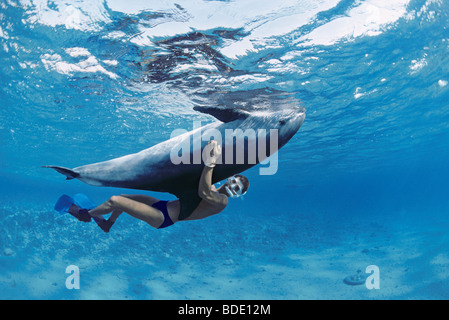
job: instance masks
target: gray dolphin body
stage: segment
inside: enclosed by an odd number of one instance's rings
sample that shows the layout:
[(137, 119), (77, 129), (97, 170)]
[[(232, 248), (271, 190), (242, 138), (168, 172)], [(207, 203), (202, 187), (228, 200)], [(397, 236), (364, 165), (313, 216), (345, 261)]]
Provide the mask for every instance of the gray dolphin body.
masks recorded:
[[(66, 176), (68, 180), (75, 178), (90, 185), (125, 188), (171, 193), (178, 197), (181, 205), (180, 220), (187, 218), (198, 205), (201, 200), (198, 195), (198, 189), (199, 181), (204, 164), (201, 158), (201, 151), (212, 137), (222, 145), (222, 155), (213, 172), (212, 182), (215, 183), (252, 167), (274, 153), (288, 142), (299, 129), (305, 118), (304, 109), (294, 108), (272, 112), (268, 111), (259, 111), (249, 112), (241, 110), (226, 110), (218, 108), (204, 107), (195, 107), (198, 111), (212, 115), (219, 120), (202, 127), (167, 140), (145, 150), (132, 154), (106, 161), (82, 166), (72, 169), (56, 166), (44, 166), (53, 169)], [(180, 156), (178, 151), (187, 152), (189, 156), (183, 155), (184, 163), (174, 164), (173, 156)], [(261, 153), (265, 156), (255, 158), (248, 154), (248, 150), (259, 152), (261, 148), (265, 148)], [(238, 142), (246, 141), (240, 148), (244, 148), (244, 158), (238, 158)], [(277, 129), (277, 137), (270, 136), (270, 129)], [(269, 144), (272, 138), (277, 138), (277, 144)], [(213, 132), (220, 133), (222, 137), (210, 136)], [(255, 131), (257, 135), (250, 135), (248, 129)], [(233, 136), (229, 137), (229, 132), (234, 132)]]

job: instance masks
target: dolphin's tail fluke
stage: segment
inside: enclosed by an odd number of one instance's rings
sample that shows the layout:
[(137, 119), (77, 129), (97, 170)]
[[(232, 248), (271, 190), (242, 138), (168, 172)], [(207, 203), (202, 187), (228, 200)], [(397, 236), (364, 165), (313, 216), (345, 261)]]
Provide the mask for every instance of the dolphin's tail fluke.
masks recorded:
[(62, 174), (66, 176), (66, 180), (70, 180), (78, 177), (79, 175), (79, 174), (70, 169), (64, 167), (56, 166), (42, 166), (45, 168), (51, 168)]

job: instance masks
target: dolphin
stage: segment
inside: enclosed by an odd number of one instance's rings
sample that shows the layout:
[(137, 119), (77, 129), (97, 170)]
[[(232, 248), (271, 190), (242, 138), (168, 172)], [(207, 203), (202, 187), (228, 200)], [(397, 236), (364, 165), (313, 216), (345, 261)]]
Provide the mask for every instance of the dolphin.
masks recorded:
[[(66, 180), (77, 179), (92, 186), (116, 187), (169, 193), (175, 195), (180, 201), (181, 210), (179, 220), (187, 218), (199, 204), (201, 199), (198, 195), (198, 189), (199, 181), (204, 164), (200, 153), (212, 137), (221, 144), (222, 153), (213, 172), (212, 184), (251, 168), (276, 152), (292, 138), (304, 122), (305, 116), (305, 109), (297, 107), (280, 108), (276, 110), (249, 110), (234, 108), (213, 107), (196, 105), (195, 110), (212, 116), (219, 120), (171, 138), (142, 151), (106, 161), (81, 166), (71, 169), (59, 166), (43, 166), (52, 169), (66, 176)], [(248, 149), (263, 155), (255, 158), (248, 153)], [(238, 158), (239, 148), (243, 150), (244, 157)], [(182, 162), (172, 160), (179, 160), (179, 150), (182, 154)], [(252, 130), (257, 131), (255, 135), (248, 134)], [(229, 137), (229, 132), (234, 133)]]

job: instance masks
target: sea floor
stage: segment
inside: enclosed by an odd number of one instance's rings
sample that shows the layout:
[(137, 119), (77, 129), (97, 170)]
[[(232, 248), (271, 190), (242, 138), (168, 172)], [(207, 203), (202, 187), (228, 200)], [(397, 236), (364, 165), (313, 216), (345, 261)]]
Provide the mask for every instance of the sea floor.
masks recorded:
[[(51, 204), (21, 204), (11, 201), (2, 201), (0, 209), (0, 225), (2, 230), (0, 237), (0, 299), (250, 299), (288, 300), (293, 299), (449, 299), (449, 221), (445, 219), (413, 221), (398, 213), (399, 218), (349, 220), (343, 217), (330, 220), (312, 214), (258, 216), (254, 214), (237, 211), (224, 213), (201, 221), (183, 222), (163, 230), (156, 230), (123, 214), (109, 234), (105, 234), (93, 223), (82, 223), (67, 215), (60, 215), (54, 212)], [(365, 268), (372, 265), (379, 267), (378, 289), (368, 289), (365, 284), (354, 286), (344, 284), (343, 279), (360, 269), (366, 277)], [(80, 274), (80, 289), (66, 288), (66, 268), (70, 265), (78, 266)]]

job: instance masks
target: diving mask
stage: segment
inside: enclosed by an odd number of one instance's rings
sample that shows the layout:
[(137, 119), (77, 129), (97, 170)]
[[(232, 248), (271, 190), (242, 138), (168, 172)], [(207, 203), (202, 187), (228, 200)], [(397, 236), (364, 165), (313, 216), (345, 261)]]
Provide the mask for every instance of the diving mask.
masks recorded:
[(242, 182), (241, 181), (238, 177), (233, 176), (233, 177), (228, 178), (224, 186), (226, 191), (229, 196), (230, 197), (235, 198), (244, 195), (243, 190), (244, 187)]

